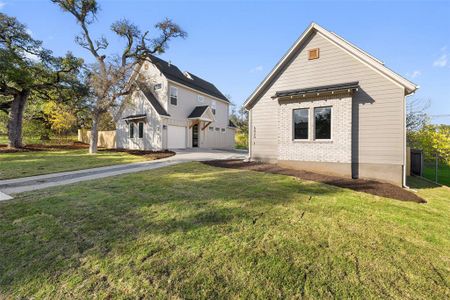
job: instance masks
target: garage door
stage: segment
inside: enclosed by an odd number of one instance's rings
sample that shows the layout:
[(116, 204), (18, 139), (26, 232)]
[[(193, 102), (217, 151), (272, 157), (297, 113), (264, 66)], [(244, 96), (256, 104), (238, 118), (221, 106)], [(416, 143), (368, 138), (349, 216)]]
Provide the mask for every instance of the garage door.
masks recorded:
[(170, 126), (169, 124), (168, 129), (168, 148), (171, 149), (177, 149), (186, 148), (186, 127), (176, 126)]

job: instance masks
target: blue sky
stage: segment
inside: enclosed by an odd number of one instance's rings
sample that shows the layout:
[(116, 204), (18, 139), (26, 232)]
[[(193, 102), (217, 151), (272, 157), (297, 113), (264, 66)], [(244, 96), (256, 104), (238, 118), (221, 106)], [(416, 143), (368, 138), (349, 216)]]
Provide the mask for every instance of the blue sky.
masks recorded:
[[(450, 114), (450, 2), (413, 1), (389, 2), (344, 2), (330, 1), (326, 2), (272, 1), (155, 1), (133, 0), (125, 1), (100, 1), (101, 9), (93, 29), (97, 35), (104, 34), (111, 42), (111, 52), (120, 51), (120, 41), (110, 33), (109, 26), (113, 21), (124, 18), (130, 19), (142, 29), (152, 29), (156, 22), (166, 17), (173, 18), (188, 34), (188, 39), (171, 42), (169, 50), (161, 57), (173, 62), (183, 70), (187, 70), (212, 82), (237, 105), (241, 105), (297, 38), (312, 21), (340, 35), (381, 60), (393, 70), (420, 85), (420, 89), (413, 97), (432, 101), (428, 112), (433, 115)], [(91, 60), (87, 52), (74, 43), (74, 37), (79, 30), (72, 17), (64, 13), (48, 0), (0, 0), (0, 10), (17, 18), (28, 26), (35, 38), (43, 40), (46, 47), (61, 55), (70, 50), (76, 55)], [(433, 119), (437, 123), (450, 123), (450, 117)]]

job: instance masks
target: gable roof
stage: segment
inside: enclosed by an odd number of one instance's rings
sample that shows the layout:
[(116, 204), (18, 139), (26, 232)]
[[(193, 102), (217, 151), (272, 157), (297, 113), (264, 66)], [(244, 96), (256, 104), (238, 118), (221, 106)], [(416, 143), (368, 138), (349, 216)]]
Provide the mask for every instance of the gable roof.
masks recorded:
[[(215, 120), (214, 115), (211, 110), (210, 106), (204, 105), (206, 106), (196, 106), (193, 111), (192, 111), (188, 117), (188, 119), (197, 119), (209, 121), (213, 121)], [(207, 114), (207, 116), (204, 115)]]
[(189, 72), (185, 72), (191, 77), (189, 78), (176, 66), (162, 59), (152, 55), (149, 56), (150, 60), (168, 79), (178, 83), (189, 87), (193, 89), (210, 95), (225, 101), (228, 102), (230, 101), (211, 83)]
[(192, 111), (188, 117), (189, 118), (197, 118), (201, 117), (208, 107), (209, 106), (196, 106), (193, 111)]
[(161, 104), (156, 98), (150, 90), (146, 85), (138, 81), (137, 80), (137, 84), (139, 88), (143, 93), (147, 99), (159, 115), (168, 117), (170, 116)]
[(328, 40), (347, 52), (392, 81), (401, 86), (405, 89), (405, 94), (407, 95), (413, 93), (418, 87), (418, 86), (394, 72), (385, 66), (384, 63), (336, 34), (327, 30), (315, 23), (311, 23), (311, 24), (296, 41), (260, 84), (248, 98), (244, 103), (244, 107), (250, 108), (253, 103), (259, 99), (258, 97), (260, 94), (283, 68), (296, 53), (300, 47), (312, 33), (317, 32), (319, 33)]

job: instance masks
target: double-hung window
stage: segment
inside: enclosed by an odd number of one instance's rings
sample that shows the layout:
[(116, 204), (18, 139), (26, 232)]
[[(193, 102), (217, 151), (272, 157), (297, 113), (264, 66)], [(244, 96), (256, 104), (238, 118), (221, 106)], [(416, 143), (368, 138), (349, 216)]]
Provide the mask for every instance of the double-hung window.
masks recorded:
[(170, 103), (171, 105), (175, 105), (175, 106), (177, 105), (178, 95), (178, 88), (171, 86), (170, 89)]
[(143, 122), (139, 122), (138, 125), (138, 138), (143, 138), (144, 127), (144, 123)]
[(131, 122), (129, 124), (129, 138), (134, 138), (134, 124), (135, 123)]
[(294, 133), (294, 140), (307, 140), (308, 138), (308, 131), (309, 109), (307, 108), (302, 108), (300, 109), (294, 109), (293, 112), (293, 122), (294, 130), (293, 135)]
[(217, 101), (213, 100), (211, 106), (212, 112), (215, 116), (216, 112), (216, 102)]
[(315, 130), (315, 134), (314, 138), (317, 140), (327, 140), (331, 139), (331, 107), (315, 107), (314, 110)]

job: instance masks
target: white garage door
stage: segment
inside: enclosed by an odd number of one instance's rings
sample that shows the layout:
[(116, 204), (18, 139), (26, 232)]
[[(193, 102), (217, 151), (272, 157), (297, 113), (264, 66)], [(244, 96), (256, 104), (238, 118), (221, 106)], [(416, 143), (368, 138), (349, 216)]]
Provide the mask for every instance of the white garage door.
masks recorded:
[(171, 149), (179, 149), (186, 148), (186, 127), (176, 126), (170, 126), (169, 124), (168, 129), (168, 148)]

